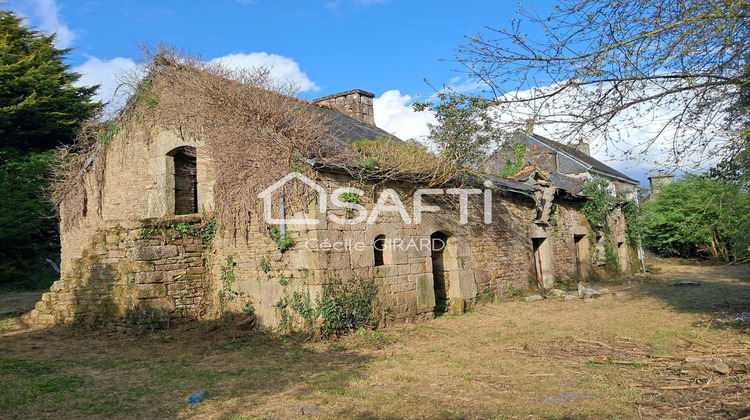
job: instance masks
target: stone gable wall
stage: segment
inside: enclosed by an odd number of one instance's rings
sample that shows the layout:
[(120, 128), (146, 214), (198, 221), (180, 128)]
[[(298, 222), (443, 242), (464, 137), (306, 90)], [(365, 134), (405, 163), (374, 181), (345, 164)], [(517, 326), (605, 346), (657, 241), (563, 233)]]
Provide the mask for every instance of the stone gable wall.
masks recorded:
[(107, 325), (121, 329), (137, 326), (151, 327), (159, 326), (176, 319), (199, 318), (204, 310), (206, 285), (203, 281), (204, 270), (202, 253), (204, 249), (200, 238), (180, 233), (171, 228), (159, 228), (147, 227), (135, 229), (116, 226), (98, 230), (81, 256), (73, 259), (63, 277), (54, 283), (49, 292), (45, 293), (30, 315), (32, 319), (62, 324)]

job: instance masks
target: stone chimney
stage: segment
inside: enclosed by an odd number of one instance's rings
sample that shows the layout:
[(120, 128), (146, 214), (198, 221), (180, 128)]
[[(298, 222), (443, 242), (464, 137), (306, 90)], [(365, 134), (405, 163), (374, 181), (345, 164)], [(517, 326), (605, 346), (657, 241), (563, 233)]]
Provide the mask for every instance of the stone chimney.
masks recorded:
[(347, 91), (323, 97), (313, 100), (313, 103), (329, 106), (336, 109), (345, 114), (361, 122), (374, 125), (373, 98), (376, 96), (372, 93), (357, 89)]
[(578, 143), (574, 146), (575, 149), (584, 154), (588, 156), (590, 156), (590, 147), (588, 143), (583, 141), (583, 139), (580, 139)]
[(526, 134), (530, 136), (533, 136), (534, 126), (534, 119), (532, 118), (526, 120)]
[(665, 185), (670, 184), (674, 182), (674, 175), (669, 173), (658, 173), (648, 177), (650, 185), (651, 193), (653, 195), (657, 194), (661, 187)]

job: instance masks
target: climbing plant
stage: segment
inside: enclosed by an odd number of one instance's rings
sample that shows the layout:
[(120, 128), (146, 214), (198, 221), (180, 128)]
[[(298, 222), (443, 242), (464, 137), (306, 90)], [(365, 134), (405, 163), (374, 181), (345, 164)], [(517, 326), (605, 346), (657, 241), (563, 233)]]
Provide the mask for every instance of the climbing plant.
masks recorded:
[(582, 206), (581, 210), (589, 222), (594, 226), (605, 226), (607, 213), (613, 208), (614, 200), (609, 194), (607, 190), (609, 183), (605, 180), (599, 177), (595, 177), (586, 183), (582, 190), (583, 194), (588, 197), (587, 202)]
[(507, 154), (506, 163), (501, 172), (496, 175), (502, 177), (507, 177), (517, 173), (521, 168), (523, 164), (523, 157), (526, 150), (525, 144), (514, 144), (508, 143), (501, 146), (506, 150)]
[(203, 213), (201, 222), (192, 222), (174, 223), (170, 225), (171, 228), (183, 234), (198, 237), (201, 239), (203, 248), (209, 248), (211, 245), (216, 232), (216, 217), (212, 214)]
[(642, 222), (640, 206), (635, 200), (627, 200), (621, 208), (626, 221), (626, 227), (625, 234), (628, 245), (638, 245), (640, 242), (640, 233), (642, 230)]
[[(361, 200), (361, 196), (354, 192), (345, 192), (341, 194), (341, 198), (345, 203), (359, 204)], [(350, 208), (346, 208), (346, 215), (348, 219), (354, 217), (355, 210)]]
[(220, 276), (221, 288), (219, 292), (219, 314), (223, 314), (225, 309), (225, 305), (228, 300), (234, 300), (234, 295), (231, 289), (235, 279), (234, 267), (235, 263), (232, 256), (230, 255), (226, 257), (226, 263), (220, 267), (221, 272)]
[(610, 275), (616, 275), (619, 271), (619, 267), (612, 243), (611, 238), (611, 229), (607, 221), (607, 213), (615, 207), (615, 200), (607, 191), (609, 184), (605, 179), (595, 177), (585, 184), (582, 191), (588, 198), (587, 202), (580, 209), (592, 227), (596, 228), (600, 227), (604, 237), (605, 263), (606, 269)]
[(328, 336), (369, 326), (372, 321), (377, 290), (374, 280), (355, 276), (348, 281), (343, 281), (336, 278), (324, 286), (322, 295), (316, 299), (316, 311), (322, 319), (321, 330), (324, 336)]
[(316, 298), (313, 305), (309, 290), (304, 293), (294, 292), (291, 298), (283, 297), (276, 303), (276, 309), (281, 321), (280, 325), (282, 329), (293, 329), (293, 324), (289, 310), (296, 312), (304, 321), (305, 327), (312, 327), (316, 320), (320, 321), (319, 328), (324, 337), (328, 337), (371, 326), (374, 317), (377, 291), (377, 287), (372, 279), (365, 279), (356, 275), (347, 281), (335, 279), (324, 285), (321, 295)]
[(280, 252), (284, 252), (294, 246), (294, 240), (286, 234), (283, 234), (278, 226), (267, 224), (267, 234), (271, 239), (277, 246)]

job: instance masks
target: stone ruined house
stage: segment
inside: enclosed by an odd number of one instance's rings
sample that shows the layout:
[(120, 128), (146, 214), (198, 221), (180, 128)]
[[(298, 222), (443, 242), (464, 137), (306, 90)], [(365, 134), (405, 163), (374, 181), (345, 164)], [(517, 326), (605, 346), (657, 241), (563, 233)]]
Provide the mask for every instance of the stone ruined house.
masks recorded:
[(631, 178), (591, 156), (589, 144), (581, 140), (574, 145), (567, 145), (547, 138), (537, 134), (517, 130), (510, 138), (509, 143), (526, 146), (521, 156), (508, 156), (516, 152), (511, 150), (502, 150), (497, 153), (484, 164), (489, 173), (496, 173), (502, 171), (508, 161), (514, 161), (519, 158), (518, 170), (534, 166), (546, 172), (553, 174), (559, 184), (570, 185), (578, 192), (583, 184), (595, 177), (601, 178), (609, 182), (609, 193), (618, 199), (625, 200), (637, 200), (637, 193), (638, 181)]
[[(588, 143), (581, 140), (574, 145), (567, 145), (533, 133), (533, 124), (529, 124), (527, 131), (517, 130), (511, 135), (507, 143), (487, 159), (482, 168), (489, 173), (498, 173), (511, 167), (510, 172), (506, 174), (508, 178), (531, 185), (549, 186), (547, 193), (554, 191), (563, 191), (571, 195), (583, 195), (583, 188), (586, 183), (596, 178), (602, 179), (607, 182), (607, 192), (620, 205), (611, 212), (623, 218), (621, 205), (630, 200), (637, 202), (638, 181), (633, 179), (591, 156)], [(634, 271), (642, 263), (632, 259), (637, 255), (639, 259), (642, 255), (642, 250), (629, 244), (624, 229), (616, 229), (614, 234), (608, 236), (602, 226), (595, 226), (589, 238), (594, 244), (592, 257), (596, 265), (605, 265), (607, 258), (607, 250), (610, 245), (617, 258), (620, 270), (624, 272)]]
[[(401, 180), (367, 183), (357, 203), (372, 211), (384, 193), (394, 205), (393, 193), (405, 203), (408, 213), (385, 209), (370, 223), (336, 224), (331, 217), (351, 218), (346, 209), (330, 205), (334, 189), (356, 186), (346, 163), (335, 160), (355, 140), (391, 137), (373, 124), (373, 95), (358, 89), (308, 102), (276, 95), (277, 104), (294, 103), (331, 128), (320, 140), (330, 157), (325, 166), (309, 158), (299, 158), (299, 172), (270, 167), (256, 169), (290, 174), (251, 198), (258, 206), (270, 204), (273, 219), (319, 221), (305, 226), (281, 223), (293, 245), (281, 251), (277, 224), (270, 230), (262, 223), (250, 223), (237, 228), (234, 235), (215, 227), (216, 219), (237, 203), (217, 199), (227, 189), (221, 178), (229, 176), (215, 146), (229, 140), (210, 137), (213, 129), (230, 116), (203, 106), (166, 73), (183, 71), (173, 67), (146, 80), (124, 111), (116, 127), (108, 127), (103, 142), (98, 142), (72, 181), (71, 192), (61, 203), (61, 277), (43, 297), (29, 317), (35, 321), (63, 324), (86, 323), (123, 328), (133, 324), (152, 324), (189, 319), (211, 319), (226, 313), (253, 312), (260, 328), (278, 329), (290, 326), (288, 303), (296, 296), (309, 296), (312, 302), (332, 279), (373, 278), (384, 319), (430, 318), (447, 310), (459, 314), (481, 301), (491, 301), (516, 289), (552, 289), (558, 282), (585, 279), (598, 272), (596, 232), (580, 211), (586, 197), (552, 185), (531, 184), (489, 175), (466, 198), (469, 210), (462, 224), (460, 208), (448, 193), (424, 195), (422, 201), (436, 207), (422, 212), (420, 224), (411, 209), (414, 184)], [(237, 83), (191, 69), (201, 86), (211, 84), (221, 98), (250, 92)], [(169, 111), (170, 120), (145, 128), (149, 116), (180, 102), (190, 102), (184, 111)], [(621, 212), (610, 213), (613, 246), (620, 247), (626, 224)], [(293, 188), (310, 190), (309, 206), (295, 208), (283, 200)], [(618, 255), (621, 270), (627, 272), (635, 267), (626, 245)], [(261, 165), (264, 158), (243, 159), (241, 151), (227, 155), (249, 165)], [(260, 151), (258, 156), (274, 157), (274, 150)], [(206, 121), (189, 130), (190, 124), (201, 117)], [(437, 239), (446, 246), (434, 247)]]

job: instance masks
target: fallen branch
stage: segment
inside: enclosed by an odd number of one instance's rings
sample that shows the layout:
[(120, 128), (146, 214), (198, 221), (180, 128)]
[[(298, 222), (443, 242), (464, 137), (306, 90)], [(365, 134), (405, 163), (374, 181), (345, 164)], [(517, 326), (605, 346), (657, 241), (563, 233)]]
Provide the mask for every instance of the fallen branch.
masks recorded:
[(700, 345), (701, 346), (711, 348), (716, 348), (713, 345), (697, 340), (682, 336), (678, 336), (678, 338), (682, 339), (682, 340), (692, 344)]
[(650, 406), (658, 408), (667, 407), (672, 407), (668, 404), (654, 401), (637, 401), (636, 404), (640, 406)]
[[(543, 373), (539, 373), (541, 374), (529, 374), (507, 375), (469, 375), (472, 377), (480, 377), (501, 378), (505, 378), (526, 377), (549, 377), (554, 376), (557, 374), (548, 373), (550, 374)], [(443, 376), (453, 376), (451, 375), (440, 375)]]
[(675, 386), (671, 386), (661, 387), (658, 389), (665, 390), (689, 390), (693, 389), (716, 388), (720, 388), (724, 386), (720, 384), (705, 384), (703, 385), (693, 385)]
[(633, 361), (621, 360), (599, 359), (593, 359), (589, 362), (597, 364), (608, 364), (631, 365), (652, 365), (650, 366), (659, 365), (664, 365), (665, 363), (661, 363), (653, 361)]

